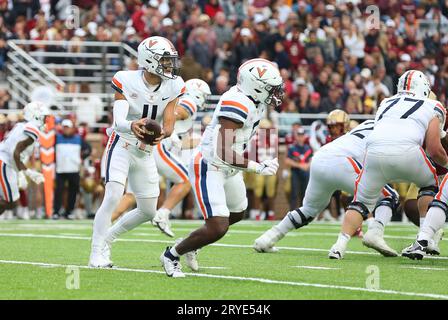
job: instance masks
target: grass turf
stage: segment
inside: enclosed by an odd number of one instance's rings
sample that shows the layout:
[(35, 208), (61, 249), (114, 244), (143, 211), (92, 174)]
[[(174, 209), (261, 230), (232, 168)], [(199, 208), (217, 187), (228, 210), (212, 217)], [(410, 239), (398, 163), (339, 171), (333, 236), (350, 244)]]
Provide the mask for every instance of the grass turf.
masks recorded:
[[(360, 239), (352, 239), (348, 250), (355, 253), (346, 253), (345, 259), (339, 261), (327, 259), (328, 250), (335, 241), (339, 230), (339, 224), (314, 223), (298, 231), (291, 232), (279, 244), (281, 252), (273, 254), (258, 254), (250, 247), (255, 239), (273, 224), (266, 222), (243, 222), (232, 227), (228, 234), (215, 245), (204, 248), (199, 252), (200, 271), (183, 279), (174, 279), (166, 277), (160, 265), (159, 257), (164, 248), (174, 242), (149, 224), (138, 227), (114, 243), (112, 257), (118, 270), (102, 270), (86, 268), (89, 256), (92, 221), (0, 221), (0, 299), (233, 299), (423, 299), (448, 298), (446, 275), (448, 268), (448, 246), (445, 240), (441, 241), (442, 256), (437, 259), (409, 260), (405, 258), (385, 258), (373, 251), (362, 246)], [(386, 241), (394, 248), (400, 250), (411, 243), (415, 237), (418, 228), (409, 225), (395, 224), (386, 229)], [(184, 237), (202, 222), (174, 221), (173, 228), (177, 237)], [(67, 284), (74, 274), (68, 273), (67, 266), (79, 266), (79, 289), (67, 289)], [(368, 290), (373, 268), (378, 271), (378, 286)], [(184, 265), (184, 272), (193, 273)]]

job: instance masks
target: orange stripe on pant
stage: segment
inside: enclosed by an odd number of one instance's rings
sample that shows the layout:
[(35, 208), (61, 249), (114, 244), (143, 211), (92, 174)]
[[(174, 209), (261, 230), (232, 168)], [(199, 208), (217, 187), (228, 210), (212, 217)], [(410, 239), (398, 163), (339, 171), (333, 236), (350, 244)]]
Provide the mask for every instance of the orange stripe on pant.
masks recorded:
[(439, 188), (439, 191), (435, 197), (435, 199), (441, 201), (441, 198), (443, 191), (444, 186), (448, 178), (448, 174), (447, 174), (442, 181), (442, 182)]
[(202, 200), (202, 195), (200, 187), (200, 178), (201, 180), (200, 171), (200, 166), (202, 154), (199, 152), (195, 157), (194, 164), (195, 184), (196, 197), (198, 201), (201, 211), (202, 214), (205, 220), (207, 217), (205, 206)]
[(424, 159), (430, 170), (433, 174), (435, 180), (436, 186), (439, 186), (437, 175), (437, 172), (433, 165), (432, 165), (430, 161), (426, 155), (425, 151), (420, 147), (420, 150), (424, 158)]
[(3, 175), (3, 169), (2, 171), (3, 165), (3, 161), (0, 160), (0, 183), (3, 193), (5, 197), (5, 201), (10, 202), (10, 200), (8, 196), (7, 190)]
[(188, 177), (183, 173), (181, 169), (179, 169), (175, 163), (170, 160), (168, 155), (166, 155), (162, 147), (161, 143), (160, 142), (157, 146), (158, 151), (164, 162), (168, 164), (176, 173), (177, 175), (181, 177), (184, 182), (188, 181)]
[(356, 163), (351, 157), (347, 157), (347, 158), (351, 164), (354, 169), (355, 173), (357, 173), (359, 175), (361, 171), (361, 170)]

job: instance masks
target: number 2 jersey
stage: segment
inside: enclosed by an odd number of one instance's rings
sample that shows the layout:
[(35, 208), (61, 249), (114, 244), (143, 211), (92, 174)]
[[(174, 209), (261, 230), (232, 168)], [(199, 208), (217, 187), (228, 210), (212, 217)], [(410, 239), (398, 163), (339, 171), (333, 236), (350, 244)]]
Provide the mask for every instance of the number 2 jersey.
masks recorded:
[[(38, 140), (40, 133), (37, 127), (33, 124), (29, 122), (21, 122), (16, 124), (6, 137), (6, 139), (0, 143), (0, 160), (4, 162), (9, 165), (16, 170), (18, 170), (14, 159), (14, 152), (16, 148), (18, 143), (27, 139), (27, 138), (31, 138), (34, 142)], [(20, 155), (20, 160), (26, 163), (29, 159), (33, 152), (34, 144), (30, 144)]]
[[(182, 95), (185, 91), (185, 84), (182, 78), (178, 76), (174, 79), (162, 80), (158, 86), (149, 87), (143, 77), (143, 70), (134, 70), (130, 71), (120, 71), (116, 73), (112, 79), (111, 87), (124, 96), (129, 104), (129, 110), (126, 121), (132, 121), (147, 117), (155, 120), (162, 125), (163, 114), (166, 106), (169, 102)], [(114, 126), (114, 130), (127, 142), (136, 145), (139, 141), (132, 132), (122, 132)]]
[(258, 128), (260, 120), (265, 116), (266, 106), (263, 104), (256, 105), (253, 101), (234, 86), (222, 95), (217, 105), (210, 123), (207, 127), (204, 132), (199, 146), (199, 150), (207, 162), (221, 168), (230, 168), (228, 164), (218, 157), (217, 153), (219, 130), (220, 129), (219, 118), (223, 117), (244, 125), (241, 128), (235, 130), (235, 140), (232, 147), (235, 152), (242, 156), (250, 141), (255, 134)]
[(355, 159), (362, 164), (364, 157), (367, 139), (372, 132), (374, 128), (375, 120), (367, 120), (357, 126), (349, 132), (344, 135), (321, 147), (318, 151), (318, 153), (327, 153), (333, 156), (350, 157)]
[[(443, 129), (445, 123), (446, 115), (445, 109), (440, 102), (430, 99), (423, 99), (415, 98), (409, 95), (398, 94), (382, 101), (375, 118), (375, 127), (373, 131), (367, 139), (367, 148), (373, 148), (379, 151), (382, 147), (395, 146), (423, 145), (426, 134), (430, 121), (435, 117), (439, 118), (440, 122), (440, 128)], [(387, 148), (388, 152), (394, 151)]]

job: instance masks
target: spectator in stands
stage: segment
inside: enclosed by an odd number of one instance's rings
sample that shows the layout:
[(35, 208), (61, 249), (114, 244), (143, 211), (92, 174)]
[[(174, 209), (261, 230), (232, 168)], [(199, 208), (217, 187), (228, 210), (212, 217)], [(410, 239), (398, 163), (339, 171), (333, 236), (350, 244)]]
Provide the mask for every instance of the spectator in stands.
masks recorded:
[[(69, 119), (62, 120), (62, 133), (58, 134), (57, 133), (55, 147), (56, 161), (56, 187), (54, 197), (54, 208), (53, 218), (58, 220), (61, 216), (72, 220), (74, 216), (72, 214), (75, 207), (76, 199), (79, 189), (81, 164), (83, 153), (86, 155), (86, 151), (88, 147), (83, 141), (80, 135), (77, 134), (73, 122)], [(67, 191), (67, 204), (63, 214), (60, 211), (62, 206), (64, 190), (68, 190)], [(66, 182), (68, 184), (66, 189), (65, 186)]]
[(9, 101), (11, 97), (6, 89), (0, 89), (0, 109), (9, 109)]
[(248, 28), (242, 28), (239, 35), (240, 35), (239, 39), (235, 45), (234, 52), (234, 63), (236, 70), (240, 65), (246, 61), (258, 56), (258, 50), (256, 46), (253, 41), (252, 31)]
[(291, 211), (301, 205), (309, 178), (309, 171), (312, 154), (312, 150), (310, 146), (304, 142), (306, 141), (305, 130), (300, 126), (294, 133), (295, 142), (289, 146), (287, 156), (285, 159), (285, 166), (292, 168), (291, 169), (291, 189), (289, 202)]
[(202, 28), (198, 28), (196, 31), (196, 39), (193, 43), (191, 49), (192, 54), (196, 61), (204, 68), (211, 68), (212, 64), (212, 57), (210, 51), (209, 44), (207, 41), (207, 33), (206, 29)]
[(326, 97), (322, 100), (322, 104), (321, 105), (323, 111), (328, 113), (335, 109), (343, 109), (342, 89), (341, 88), (336, 86), (332, 86), (329, 90), (328, 95), (328, 97)]

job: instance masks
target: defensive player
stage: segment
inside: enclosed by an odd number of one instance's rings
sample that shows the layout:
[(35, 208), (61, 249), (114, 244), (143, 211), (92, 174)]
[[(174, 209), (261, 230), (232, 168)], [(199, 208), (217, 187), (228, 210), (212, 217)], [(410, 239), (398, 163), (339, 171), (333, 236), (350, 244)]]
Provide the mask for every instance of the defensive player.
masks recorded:
[[(254, 241), (254, 249), (258, 252), (275, 252), (279, 250), (273, 246), (291, 230), (300, 228), (307, 225), (319, 214), (323, 211), (328, 204), (333, 193), (337, 190), (341, 190), (353, 194), (355, 182), (362, 168), (361, 164), (365, 151), (365, 142), (367, 137), (372, 130), (374, 121), (370, 120), (359, 125), (346, 134), (321, 147), (314, 156), (311, 163), (309, 184), (306, 190), (302, 207), (288, 212), (280, 223), (271, 228)], [(381, 216), (391, 216), (393, 211), (398, 205), (398, 193), (388, 186), (382, 189), (383, 199), (377, 205), (375, 211), (377, 218)], [(382, 240), (380, 247), (383, 254), (397, 257), (397, 253)], [(349, 128), (349, 117), (344, 111), (334, 110), (344, 119), (345, 127), (344, 132)], [(351, 234), (355, 234), (356, 228)]]
[(114, 225), (115, 237), (122, 233), (130, 230), (143, 223), (152, 219), (156, 213), (157, 198), (159, 194), (159, 179), (153, 155), (153, 146), (146, 145), (140, 141), (145, 133), (144, 123), (148, 117), (161, 123), (163, 118), (163, 127), (161, 136), (154, 141), (155, 146), (163, 139), (170, 136), (174, 130), (175, 116), (175, 109), (179, 98), (185, 91), (183, 79), (177, 76), (178, 68), (178, 53), (170, 41), (162, 37), (155, 36), (143, 40), (138, 47), (138, 64), (144, 70), (122, 71), (117, 72), (112, 80), (112, 87), (116, 90), (113, 112), (113, 124), (114, 130), (110, 136), (107, 148), (105, 175), (105, 195), (102, 203), (95, 216), (92, 240), (92, 248), (89, 265), (93, 267), (111, 267), (110, 254), (110, 243), (106, 243), (105, 238), (111, 223), (111, 215), (118, 204), (123, 194), (127, 180), (136, 198), (137, 208), (127, 214)]
[(41, 131), (45, 126), (45, 119), (50, 113), (48, 108), (41, 102), (31, 102), (25, 106), (23, 111), (26, 122), (18, 122), (4, 140), (0, 144), (0, 184), (1, 188), (0, 207), (0, 215), (6, 210), (14, 209), (18, 204), (19, 196), (19, 188), (24, 189), (27, 185), (27, 177), (31, 179), (34, 183), (39, 184), (44, 182), (44, 178), (43, 174), (29, 168), (27, 168), (25, 164), (33, 153), (34, 144), (38, 139)]
[(205, 224), (173, 247), (167, 247), (160, 257), (167, 276), (184, 277), (179, 260), (180, 256), (198, 249), (218, 240), (226, 234), (229, 226), (241, 220), (247, 207), (246, 189), (243, 179), (242, 171), (249, 171), (264, 175), (275, 175), (279, 165), (277, 158), (258, 163), (243, 157), (244, 151), (257, 130), (260, 120), (264, 117), (267, 106), (281, 103), (282, 89), (283, 82), (278, 69), (273, 63), (264, 59), (252, 59), (242, 64), (239, 69), (237, 77), (237, 85), (222, 95), (214, 113), (212, 122), (208, 125), (189, 167), (189, 175), (198, 205), (205, 220)]
[[(420, 188), (419, 209), (425, 210), (438, 189), (438, 181), (435, 169), (431, 163), (422, 147), (424, 142), (426, 146), (426, 151), (435, 162), (442, 166), (447, 166), (448, 158), (444, 149), (441, 144), (440, 137), (444, 124), (446, 111), (439, 102), (428, 99), (430, 92), (430, 85), (428, 80), (422, 72), (415, 70), (408, 70), (401, 76), (398, 83), (396, 95), (383, 100), (376, 115), (374, 129), (367, 139), (364, 167), (355, 183), (355, 193), (353, 201), (348, 207), (337, 242), (330, 248), (329, 257), (339, 259), (343, 257), (349, 240), (354, 231), (361, 226), (363, 221), (374, 207), (381, 189), (388, 182), (413, 182)], [(412, 245), (403, 255), (412, 257), (414, 250)], [(440, 204), (436, 201), (432, 201), (429, 206), (434, 207)]]
[(193, 122), (196, 117), (196, 112), (205, 108), (205, 102), (211, 93), (209, 86), (205, 81), (198, 79), (191, 79), (185, 82), (186, 87), (186, 91), (180, 100), (176, 110), (176, 115), (175, 132), (170, 139), (165, 139), (162, 143), (158, 145), (154, 153), (156, 164), (159, 174), (166, 178), (174, 184), (161, 207), (152, 221), (152, 223), (160, 229), (166, 235), (173, 237), (174, 233), (172, 232), (169, 220), (169, 216), (172, 210), (191, 190), (191, 186), (188, 177), (188, 172), (181, 158), (182, 140), (193, 126)]

